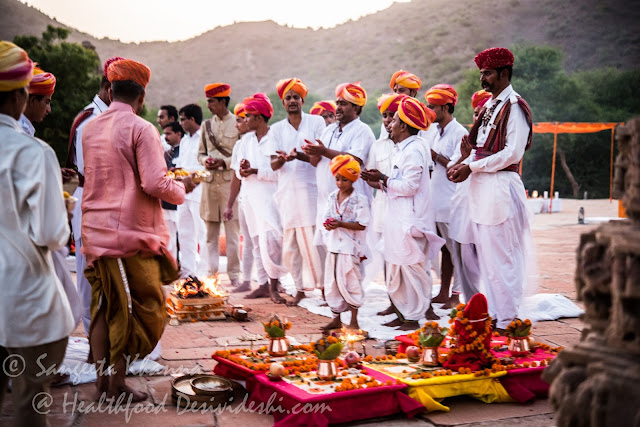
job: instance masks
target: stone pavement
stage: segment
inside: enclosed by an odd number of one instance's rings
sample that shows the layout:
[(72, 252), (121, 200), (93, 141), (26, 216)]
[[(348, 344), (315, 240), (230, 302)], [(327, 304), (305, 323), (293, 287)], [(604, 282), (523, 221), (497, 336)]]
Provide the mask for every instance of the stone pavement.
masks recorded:
[[(328, 322), (327, 318), (310, 313), (304, 309), (274, 304), (266, 299), (254, 300), (249, 303), (239, 295), (231, 295), (230, 302), (243, 304), (251, 309), (249, 322), (239, 323), (231, 320), (189, 323), (166, 327), (162, 340), (162, 359), (158, 361), (167, 368), (161, 375), (128, 377), (128, 381), (135, 387), (147, 391), (150, 397), (142, 413), (106, 413), (97, 406), (87, 407), (88, 398), (94, 390), (94, 384), (68, 385), (50, 390), (54, 402), (49, 409), (49, 423), (56, 426), (131, 425), (148, 426), (268, 426), (274, 423), (270, 415), (247, 412), (214, 414), (210, 412), (182, 411), (171, 404), (171, 379), (181, 373), (211, 372), (215, 364), (210, 356), (216, 350), (228, 346), (232, 348), (248, 345), (237, 338), (248, 333), (263, 334), (262, 323), (275, 313), (293, 323), (292, 335), (302, 344), (319, 338), (318, 327)], [(587, 217), (617, 217), (617, 202), (610, 203), (606, 200), (564, 200), (562, 213), (536, 215), (534, 225), (534, 238), (536, 243), (540, 278), (539, 292), (562, 293), (575, 302), (573, 278), (575, 267), (575, 251), (581, 233), (593, 229), (597, 224), (577, 225), (578, 208), (583, 206)], [(553, 413), (546, 399), (528, 404), (486, 404), (471, 398), (459, 397), (445, 400), (451, 411), (447, 413), (438, 412), (421, 415), (411, 420), (401, 416), (359, 422), (358, 425), (411, 426), (550, 426), (555, 425)], [(554, 321), (536, 323), (532, 333), (537, 340), (556, 346), (570, 346), (579, 340), (582, 323), (579, 319), (562, 319)], [(12, 420), (12, 401), (9, 393), (0, 411), (0, 425), (10, 424)], [(371, 340), (367, 346), (368, 353), (375, 355), (384, 353), (383, 343)], [(73, 335), (84, 336), (81, 326)]]

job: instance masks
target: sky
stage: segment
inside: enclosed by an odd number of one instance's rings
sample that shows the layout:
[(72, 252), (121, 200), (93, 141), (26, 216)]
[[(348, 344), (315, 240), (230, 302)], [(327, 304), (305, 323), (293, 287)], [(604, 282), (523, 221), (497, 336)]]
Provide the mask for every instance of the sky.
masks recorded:
[(217, 0), (112, 0), (108, 1), (88, 0), (20, 0), (21, 2), (34, 7), (50, 17), (65, 25), (99, 38), (107, 37), (125, 42), (136, 42), (166, 40), (177, 41), (189, 39), (219, 26), (224, 26), (239, 22), (272, 20), (279, 24), (300, 28), (328, 28), (387, 8), (395, 2), (407, 2), (411, 0)]

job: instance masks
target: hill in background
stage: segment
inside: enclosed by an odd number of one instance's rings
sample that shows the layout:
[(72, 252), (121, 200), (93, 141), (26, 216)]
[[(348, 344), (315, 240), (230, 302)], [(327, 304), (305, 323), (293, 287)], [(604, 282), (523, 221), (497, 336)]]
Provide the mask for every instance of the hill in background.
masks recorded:
[[(387, 91), (389, 77), (399, 68), (410, 70), (423, 78), (423, 91), (438, 82), (459, 83), (467, 69), (473, 68), (473, 56), (486, 47), (526, 42), (560, 47), (568, 54), (565, 66), (569, 71), (609, 67), (629, 69), (640, 67), (640, 1), (555, 0), (413, 0), (409, 3), (398, 3), (383, 11), (330, 29), (297, 29), (280, 26), (272, 22), (242, 23), (218, 28), (183, 42), (156, 42), (128, 44), (108, 39), (99, 39), (73, 30), (69, 41), (88, 42), (94, 46), (102, 60), (115, 55), (141, 60), (152, 69), (152, 78), (147, 91), (147, 102), (152, 106), (168, 103), (180, 105), (204, 98), (203, 87), (207, 82), (224, 81), (233, 85), (232, 98), (239, 99), (258, 91), (273, 92), (278, 79), (294, 76), (301, 78), (313, 93), (332, 99), (335, 86), (342, 82), (359, 80), (370, 93)], [(40, 36), (48, 24), (63, 26), (40, 12), (15, 0), (0, 0), (0, 38), (7, 40), (25, 34)]]

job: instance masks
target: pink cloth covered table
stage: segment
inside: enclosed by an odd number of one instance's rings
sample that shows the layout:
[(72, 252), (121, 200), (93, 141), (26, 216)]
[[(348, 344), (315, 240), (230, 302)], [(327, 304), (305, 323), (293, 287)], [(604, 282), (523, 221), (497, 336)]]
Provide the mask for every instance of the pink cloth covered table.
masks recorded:
[[(424, 406), (404, 393), (407, 388), (406, 384), (396, 384), (395, 379), (393, 385), (323, 394), (312, 394), (284, 381), (273, 382), (268, 379), (265, 374), (245, 368), (226, 359), (213, 356), (218, 363), (214, 369), (216, 374), (232, 379), (246, 381), (249, 394), (249, 402), (253, 402), (254, 407), (261, 404), (269, 409), (274, 418), (274, 426), (326, 426), (330, 424), (351, 422), (376, 417), (386, 416), (402, 412), (410, 418), (424, 410)], [(367, 375), (383, 383), (393, 378), (373, 370), (367, 370)]]
[[(523, 403), (535, 399), (535, 397), (547, 397), (550, 385), (541, 379), (541, 375), (546, 367), (542, 366), (526, 368), (509, 370), (505, 376), (499, 378), (499, 380), (511, 398), (518, 402)], [(550, 357), (554, 359), (557, 355), (538, 348), (527, 357), (519, 357), (515, 358), (518, 364), (522, 364), (525, 362), (539, 362)], [(398, 346), (398, 353), (405, 353), (408, 346), (415, 345), (414, 341), (406, 335), (401, 335), (394, 338), (402, 343)], [(507, 338), (502, 336), (492, 338), (492, 345), (507, 345)], [(492, 350), (493, 355), (497, 358), (510, 356), (509, 350), (501, 351), (496, 351)]]

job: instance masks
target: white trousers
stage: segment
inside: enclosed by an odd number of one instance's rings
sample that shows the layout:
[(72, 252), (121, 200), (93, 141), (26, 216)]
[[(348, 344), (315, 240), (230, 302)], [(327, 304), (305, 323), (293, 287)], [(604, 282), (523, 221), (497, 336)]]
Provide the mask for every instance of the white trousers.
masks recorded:
[(282, 250), (283, 236), (281, 231), (272, 229), (270, 230), (261, 230), (258, 236), (258, 243), (261, 260), (266, 273), (270, 279), (279, 279), (287, 274), (287, 270), (282, 261)]
[(326, 257), (324, 290), (326, 300), (333, 313), (342, 313), (352, 308), (357, 308), (361, 307), (364, 301), (364, 290), (362, 284), (362, 278), (360, 270), (360, 261), (358, 256), (345, 254), (328, 253)]
[(226, 241), (227, 265), (227, 273), (230, 280), (237, 280), (239, 275), (240, 266), (239, 255), (239, 225), (238, 220), (234, 220), (221, 222), (209, 221), (205, 221), (207, 240), (207, 250), (209, 255), (208, 262), (208, 269), (214, 274), (219, 273), (219, 241), (221, 224), (223, 224)]
[[(242, 238), (242, 250), (241, 269), (243, 281), (251, 281), (254, 263), (253, 242), (250, 236), (245, 216), (243, 212), (242, 206), (239, 202), (238, 207), (238, 211), (240, 231)], [(261, 265), (259, 267), (263, 269)], [(261, 264), (260, 260), (259, 264)]]
[(82, 307), (82, 317), (81, 317), (86, 335), (89, 336), (89, 329), (91, 318), (90, 310), (91, 306), (91, 286), (84, 273), (87, 266), (85, 255), (81, 252), (82, 245), (82, 241), (80, 237), (75, 240), (76, 258), (76, 284), (78, 295), (79, 295)]
[(264, 267), (262, 260), (259, 240), (259, 236), (249, 237), (252, 243), (252, 247), (253, 261), (256, 269), (258, 284), (261, 285), (269, 282), (269, 277)]
[[(315, 288), (322, 288), (323, 284), (324, 269), (317, 246), (313, 245), (313, 241), (315, 230), (315, 226), (310, 226), (306, 227), (284, 229), (283, 246), (283, 263), (292, 275), (297, 291), (311, 291)], [(305, 283), (305, 271), (310, 282)]]
[(462, 293), (462, 281), (463, 277), (461, 273), (462, 267), (461, 267), (459, 246), (460, 244), (451, 238), (449, 232), (449, 224), (442, 222), (436, 222), (436, 226), (442, 238), (445, 239), (445, 246), (449, 252), (454, 269), (453, 274), (453, 281), (452, 292), (458, 293)]
[[(178, 206), (177, 210), (178, 216), (178, 231), (180, 238), (180, 250), (181, 268), (188, 274), (197, 274), (202, 270), (208, 270), (207, 266), (208, 254), (206, 242), (206, 230), (204, 221), (200, 218), (200, 202), (192, 200), (185, 200), (183, 204)], [(198, 246), (199, 248), (199, 262), (198, 259)]]

